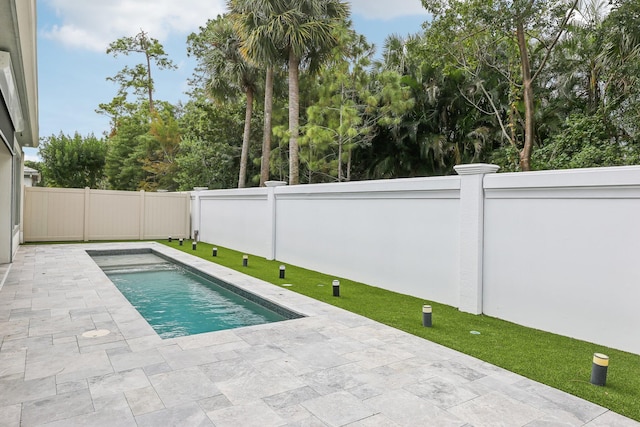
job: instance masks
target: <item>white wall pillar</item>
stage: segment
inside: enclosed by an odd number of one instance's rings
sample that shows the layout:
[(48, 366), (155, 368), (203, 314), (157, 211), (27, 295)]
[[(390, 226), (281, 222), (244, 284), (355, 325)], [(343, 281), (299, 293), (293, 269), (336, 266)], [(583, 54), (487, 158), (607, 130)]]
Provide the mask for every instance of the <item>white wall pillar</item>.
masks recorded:
[(460, 188), (460, 267), (459, 310), (480, 315), (483, 311), (482, 301), (483, 289), (483, 241), (484, 219), (484, 192), (483, 183), (484, 175), (497, 172), (500, 166), (488, 164), (468, 164), (453, 167), (461, 179)]
[[(195, 195), (194, 205), (194, 209), (192, 213), (192, 231), (191, 235), (193, 239), (198, 241), (200, 240), (201, 220), (201, 208), (200, 191), (208, 190), (208, 187), (194, 187)], [(198, 237), (196, 240), (196, 231), (198, 231)]]
[(267, 249), (267, 259), (272, 260), (276, 259), (276, 204), (275, 191), (276, 187), (287, 185), (287, 183), (283, 181), (266, 181), (265, 185), (268, 191), (267, 196), (267, 202), (268, 206), (267, 209), (269, 217), (267, 222), (267, 226), (269, 229), (267, 234), (269, 239)]

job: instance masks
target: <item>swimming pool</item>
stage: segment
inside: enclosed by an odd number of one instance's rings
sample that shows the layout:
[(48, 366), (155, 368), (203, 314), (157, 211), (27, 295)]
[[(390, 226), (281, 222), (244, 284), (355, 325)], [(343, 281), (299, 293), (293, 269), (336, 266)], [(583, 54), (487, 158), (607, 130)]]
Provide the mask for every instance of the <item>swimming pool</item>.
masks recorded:
[(110, 251), (87, 251), (114, 284), (162, 338), (169, 338), (280, 321), (302, 317), (301, 315), (219, 279), (205, 274), (189, 266), (180, 263), (150, 249), (142, 250)]

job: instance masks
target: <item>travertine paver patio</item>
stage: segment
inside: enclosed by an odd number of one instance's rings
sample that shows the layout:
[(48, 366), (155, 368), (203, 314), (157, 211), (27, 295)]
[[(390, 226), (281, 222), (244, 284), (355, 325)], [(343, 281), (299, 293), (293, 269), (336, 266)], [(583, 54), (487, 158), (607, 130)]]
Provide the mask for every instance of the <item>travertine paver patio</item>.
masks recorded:
[[(433, 343), (155, 243), (22, 246), (0, 292), (0, 426), (98, 426), (344, 426), (636, 426), (640, 424), (585, 401)], [(309, 316), (301, 319), (173, 339), (162, 340), (121, 294), (85, 252), (88, 248), (117, 248), (152, 247)], [(85, 331), (108, 329), (109, 335), (91, 338), (81, 336)]]

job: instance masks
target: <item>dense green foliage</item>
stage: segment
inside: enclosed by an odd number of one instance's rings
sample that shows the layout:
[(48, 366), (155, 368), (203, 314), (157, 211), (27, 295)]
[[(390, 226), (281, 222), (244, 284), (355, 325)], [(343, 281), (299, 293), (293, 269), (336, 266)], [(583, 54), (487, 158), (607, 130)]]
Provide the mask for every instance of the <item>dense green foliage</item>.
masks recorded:
[(615, 131), (601, 115), (597, 114), (588, 116), (575, 114), (570, 116), (557, 134), (553, 136), (547, 144), (534, 153), (533, 161), (546, 168), (553, 169), (597, 167), (598, 166), (613, 166), (638, 163), (640, 153), (636, 147), (612, 141), (611, 136)]
[[(201, 98), (185, 104), (179, 119), (180, 127), (183, 131), (179, 154), (176, 159), (178, 173), (175, 178), (179, 190), (190, 190), (198, 186), (204, 186), (211, 189), (232, 188), (237, 186), (240, 164), (240, 156), (243, 139), (244, 118), (245, 106), (238, 102), (234, 103), (214, 104)], [(259, 159), (260, 123), (263, 116), (259, 113), (253, 113), (248, 155), (253, 159)], [(252, 178), (251, 184), (258, 180), (259, 164), (251, 163), (247, 164), (247, 175)]]
[(199, 58), (198, 71), (204, 74), (204, 89), (214, 100), (220, 103), (235, 101), (243, 94), (246, 101), (245, 116), (238, 182), (238, 187), (243, 189), (246, 185), (247, 171), (251, 134), (251, 124), (253, 113), (254, 96), (260, 84), (259, 70), (243, 57), (241, 50), (241, 40), (230, 19), (219, 16), (214, 20), (209, 20), (206, 26), (201, 28), (198, 34), (191, 34), (188, 39), (188, 51)]
[[(180, 247), (177, 242), (160, 241), (166, 245), (277, 285), (289, 284), (288, 289), (365, 316), (377, 321), (470, 355), (524, 376), (578, 396), (636, 420), (640, 421), (640, 406), (637, 401), (640, 394), (640, 356), (606, 347), (525, 327), (487, 316), (463, 313), (452, 307), (393, 292), (344, 279), (286, 264), (286, 279), (279, 279), (279, 267), (282, 263), (250, 255), (248, 267), (242, 267), (242, 253), (218, 246), (218, 256), (214, 258), (211, 254), (212, 245), (199, 242), (196, 251), (192, 250), (189, 242)], [(606, 353), (612, 362), (608, 372), (606, 388), (590, 385), (591, 358), (594, 352)], [(433, 328), (426, 328), (421, 325), (422, 307), (425, 303), (433, 305)], [(332, 279), (340, 279), (340, 298), (332, 297)], [(479, 336), (469, 332), (478, 330)]]
[(92, 135), (83, 137), (77, 133), (72, 137), (61, 133), (43, 139), (39, 152), (42, 159), (42, 172), (48, 186), (71, 188), (97, 187), (103, 177), (103, 171), (105, 164), (106, 145), (104, 141)]
[(105, 170), (108, 181), (111, 189), (122, 190), (137, 190), (140, 183), (144, 181), (144, 171), (139, 160), (140, 156), (139, 146), (141, 145), (141, 139), (149, 130), (149, 116), (147, 108), (142, 108), (141, 111), (132, 112), (132, 114), (123, 116), (117, 120), (117, 127), (112, 133), (108, 140), (107, 164)]
[[(634, 0), (603, 1), (547, 0), (488, 1), (422, 0), (425, 7), (433, 14), (421, 33), (403, 37), (392, 34), (378, 50), (352, 29), (347, 3), (334, 0), (259, 2), (248, 0), (228, 0), (229, 14), (213, 18), (187, 39), (187, 51), (198, 63), (191, 81), (190, 99), (182, 106), (155, 100), (151, 70), (173, 67), (159, 42), (144, 33), (114, 41), (108, 50), (115, 55), (134, 54), (142, 60), (140, 67), (126, 68), (110, 79), (119, 85), (115, 97), (97, 109), (111, 118), (111, 128), (106, 138), (107, 152), (103, 185), (115, 189), (188, 189), (194, 186), (225, 188), (259, 185), (270, 179), (307, 183), (453, 174), (455, 164), (478, 162), (498, 163), (502, 171), (514, 171), (638, 164), (640, 152), (640, 4)], [(52, 180), (46, 185), (65, 185)]]

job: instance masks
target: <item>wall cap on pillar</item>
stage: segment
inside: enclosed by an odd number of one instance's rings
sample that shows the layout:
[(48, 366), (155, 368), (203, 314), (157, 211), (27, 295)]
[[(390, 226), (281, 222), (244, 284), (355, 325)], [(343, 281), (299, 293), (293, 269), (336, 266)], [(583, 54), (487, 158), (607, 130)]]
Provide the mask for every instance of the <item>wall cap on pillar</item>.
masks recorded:
[(500, 168), (500, 166), (491, 164), (477, 163), (479, 164), (466, 164), (458, 165), (454, 166), (454, 169), (458, 175), (472, 175), (483, 174), (496, 173)]
[(194, 191), (199, 191), (208, 190), (208, 187), (194, 187)]
[(266, 187), (274, 187), (283, 186), (287, 185), (287, 182), (283, 181), (277, 181), (273, 180), (271, 181), (267, 181), (264, 183)]

